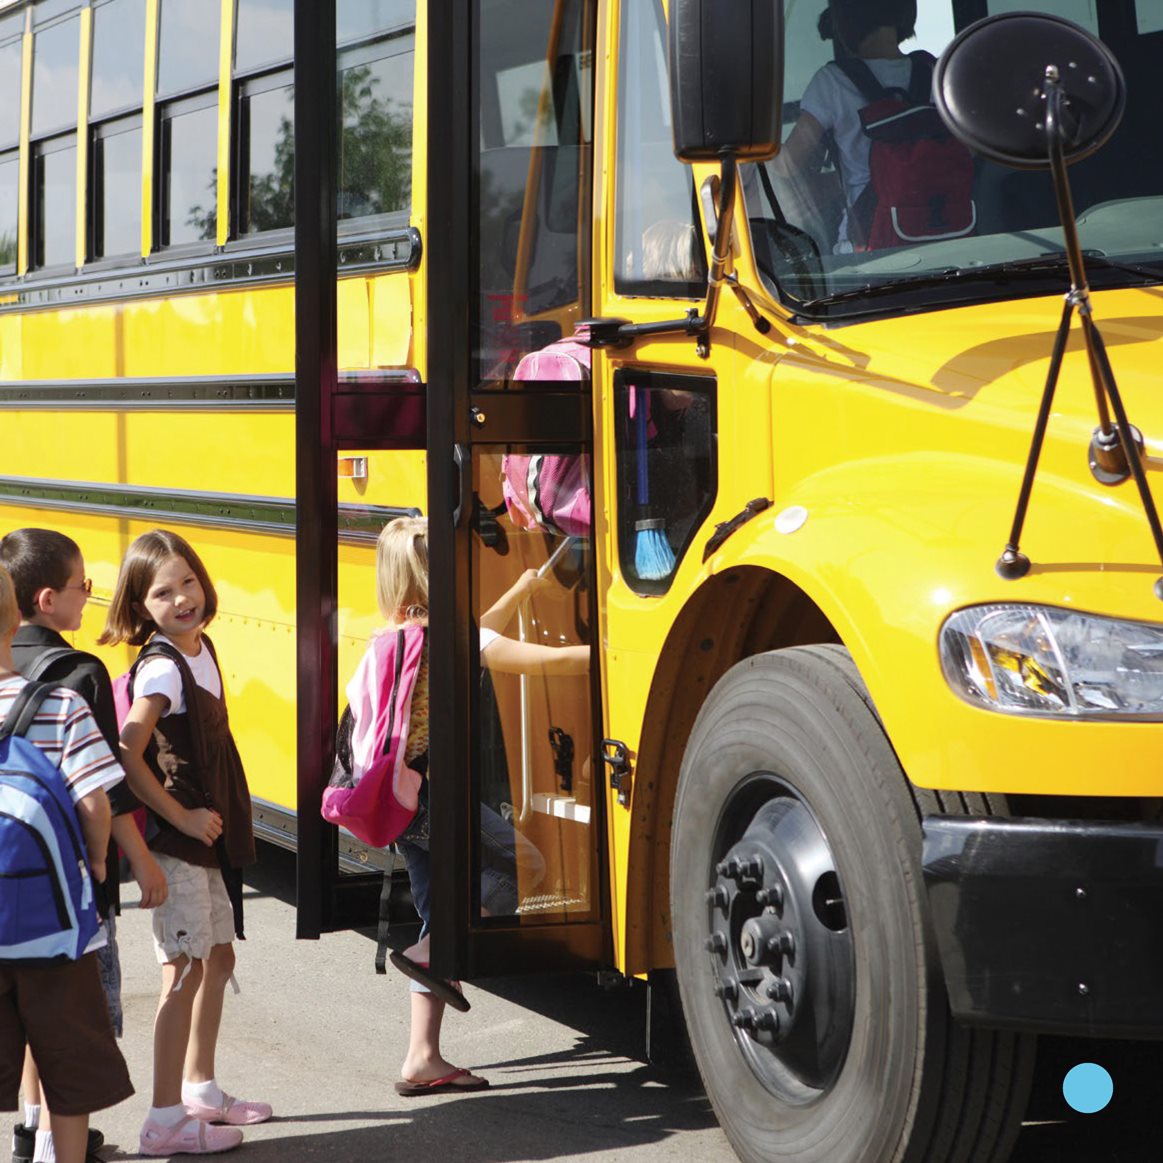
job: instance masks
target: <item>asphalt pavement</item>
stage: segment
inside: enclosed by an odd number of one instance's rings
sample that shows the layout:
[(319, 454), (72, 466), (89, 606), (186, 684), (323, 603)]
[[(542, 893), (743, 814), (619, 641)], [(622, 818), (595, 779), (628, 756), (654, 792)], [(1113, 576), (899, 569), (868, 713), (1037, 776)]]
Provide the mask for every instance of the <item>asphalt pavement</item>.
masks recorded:
[[(311, 942), (294, 939), (293, 857), (260, 844), (260, 865), (248, 879), (246, 895), (247, 941), (237, 943), (239, 996), (228, 990), (216, 1072), (221, 1086), (230, 1093), (273, 1103), (275, 1119), (245, 1131), (247, 1141), (232, 1157), (263, 1163), (321, 1160), (366, 1163), (385, 1160), (500, 1163), (534, 1160), (686, 1160), (725, 1163), (735, 1160), (690, 1065), (654, 1066), (645, 1063), (645, 986), (604, 990), (592, 974), (521, 976), (465, 986), (473, 1008), (467, 1016), (448, 1011), (443, 1042), (446, 1057), (488, 1077), (492, 1087), (483, 1093), (402, 1098), (393, 1091), (408, 1038), (408, 981), (396, 971), (376, 976), (371, 933), (339, 932)], [(126, 1032), (121, 1044), (139, 1094), (93, 1119), (112, 1145), (108, 1158), (137, 1158), (138, 1132), (150, 1100), (152, 1024), (161, 977), (152, 952), (148, 915), (135, 907), (136, 888), (129, 884), (119, 927)]]
[[(656, 1008), (655, 1048), (662, 1061), (645, 1062), (646, 987), (603, 989), (592, 974), (516, 976), (466, 985), (473, 1011), (445, 1017), (445, 1056), (488, 1077), (492, 1087), (483, 1093), (402, 1098), (392, 1090), (407, 1043), (408, 982), (395, 971), (376, 976), (371, 932), (342, 932), (309, 943), (294, 939), (293, 857), (260, 844), (260, 865), (249, 875), (246, 896), (248, 941), (236, 944), (241, 995), (227, 994), (217, 1071), (220, 1084), (233, 1095), (272, 1102), (276, 1118), (246, 1131), (246, 1143), (233, 1157), (261, 1163), (409, 1161), (413, 1163), (518, 1163), (538, 1160), (735, 1162), (667, 1013)], [(1162, 1078), (1160, 1045), (1131, 1047), (1114, 1043), (1043, 1040), (1034, 1101), (1011, 1163), (1136, 1163), (1163, 1158), (1156, 1132)], [(148, 915), (135, 907), (136, 888), (129, 884), (119, 928), (126, 1030), (122, 1046), (139, 1094), (92, 1120), (108, 1137), (108, 1159), (137, 1158), (137, 1136), (150, 1099), (151, 1030), (160, 977), (152, 951)], [(1115, 1078), (1115, 1097), (1107, 1111), (1091, 1116), (1072, 1115), (1061, 1099), (1060, 1082), (1069, 1066), (1088, 1059), (1108, 1066)]]

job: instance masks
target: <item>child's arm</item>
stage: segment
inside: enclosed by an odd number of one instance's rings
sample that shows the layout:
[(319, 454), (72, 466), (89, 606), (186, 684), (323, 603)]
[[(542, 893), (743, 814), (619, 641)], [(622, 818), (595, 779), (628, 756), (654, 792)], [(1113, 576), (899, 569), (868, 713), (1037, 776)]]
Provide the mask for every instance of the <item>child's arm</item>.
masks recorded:
[(516, 581), (480, 618), (479, 627), (502, 633), (514, 615), (518, 607), (544, 579), (539, 577), (537, 569), (527, 569)]
[(168, 888), (164, 873), (148, 848), (132, 814), (114, 816), (112, 823), (112, 836), (128, 860), (134, 877), (141, 891), (140, 908), (151, 908), (161, 905), (168, 895)]
[(482, 654), (482, 661), (489, 669), (504, 673), (517, 674), (540, 673), (548, 675), (572, 675), (587, 674), (589, 667), (591, 649), (587, 646), (576, 646), (554, 647), (536, 643), (521, 642), (500, 636), (487, 646)]
[(152, 736), (153, 730), (169, 701), (163, 695), (151, 694), (135, 699), (121, 731), (121, 758), (131, 789), (142, 804), (184, 834), (199, 840), (210, 848), (222, 833), (222, 818), (217, 812), (206, 808), (189, 809), (180, 804), (158, 781), (144, 759), (144, 752)]
[(86, 845), (91, 872), (95, 880), (102, 883), (106, 878), (106, 860), (109, 844), (112, 813), (107, 795), (103, 788), (97, 788), (76, 801), (75, 807)]

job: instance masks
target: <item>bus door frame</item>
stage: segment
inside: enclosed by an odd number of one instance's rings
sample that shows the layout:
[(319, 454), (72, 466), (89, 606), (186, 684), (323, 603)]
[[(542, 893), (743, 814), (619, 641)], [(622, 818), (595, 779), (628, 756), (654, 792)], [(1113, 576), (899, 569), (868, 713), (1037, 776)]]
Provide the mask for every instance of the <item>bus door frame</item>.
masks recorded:
[[(593, 921), (529, 926), (473, 923), (479, 912), (479, 890), (474, 864), (477, 779), (472, 735), (479, 668), (470, 633), (473, 611), (470, 574), (473, 500), (473, 445), (575, 441), (593, 452), (592, 408), (580, 409), (577, 398), (515, 393), (507, 398), (476, 392), (472, 376), (477, 273), (475, 134), (477, 110), (473, 85), (477, 79), (476, 6), (431, 1), (428, 10), (428, 221), (444, 226), (425, 240), (428, 275), (428, 381), (436, 386), (428, 399), (429, 604), (430, 704), (440, 709), (441, 725), (430, 737), (432, 971), (440, 976), (468, 979), (522, 969), (574, 969), (610, 963), (609, 894), (604, 850), (603, 794), (595, 788), (596, 910)], [(488, 414), (488, 432), (473, 422), (477, 407)], [(598, 652), (595, 644), (592, 688), (597, 691)], [(595, 750), (595, 785), (603, 771)], [(591, 701), (600, 716), (601, 696)]]
[(336, 216), (337, 118), (336, 0), (294, 0), (295, 233), (296, 447), (297, 818), (297, 937), (313, 939), (326, 931), (363, 925), (375, 919), (382, 874), (339, 875), (337, 829), (321, 820), (320, 805), (333, 754), (337, 716), (338, 513), (337, 454), (349, 450), (424, 448), (426, 387), (417, 373), (402, 369), (346, 375), (339, 385), (337, 341), (337, 220)]

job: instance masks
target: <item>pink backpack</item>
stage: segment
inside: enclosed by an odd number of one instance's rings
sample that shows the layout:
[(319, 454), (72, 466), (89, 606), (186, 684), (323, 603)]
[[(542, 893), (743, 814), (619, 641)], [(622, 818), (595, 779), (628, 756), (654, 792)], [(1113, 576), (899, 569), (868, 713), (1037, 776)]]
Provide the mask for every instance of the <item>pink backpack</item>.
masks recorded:
[[(416, 814), (422, 776), (405, 765), (404, 756), (410, 721), (412, 694), (423, 656), (425, 630), (418, 625), (374, 636), (348, 688), (350, 702), (340, 725), (337, 753), (330, 781), (322, 796), (321, 813), (325, 820), (347, 828), (357, 839), (379, 848), (396, 841)], [(370, 765), (357, 777), (354, 763), (358, 752), (371, 755)]]
[[(518, 528), (529, 530), (543, 529), (571, 536), (589, 535), (592, 523), (592, 502), (590, 456), (550, 454), (540, 455), (507, 454), (501, 465), (503, 499), (510, 518)], [(515, 381), (588, 383), (590, 378), (591, 352), (583, 341), (588, 334), (588, 327), (578, 327), (574, 336), (558, 340), (539, 351), (528, 354), (521, 359), (513, 375)]]

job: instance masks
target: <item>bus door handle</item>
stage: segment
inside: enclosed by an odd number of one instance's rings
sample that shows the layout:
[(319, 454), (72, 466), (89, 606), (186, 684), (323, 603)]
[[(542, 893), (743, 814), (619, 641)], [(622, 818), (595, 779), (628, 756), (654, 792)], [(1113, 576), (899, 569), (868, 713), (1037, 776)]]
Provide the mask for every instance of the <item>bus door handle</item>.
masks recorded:
[(452, 514), (452, 522), (454, 529), (459, 527), (466, 508), (466, 500), (470, 487), (469, 476), (471, 465), (471, 453), (467, 445), (457, 442), (453, 447), (452, 459), (456, 476), (455, 487), (456, 502)]

